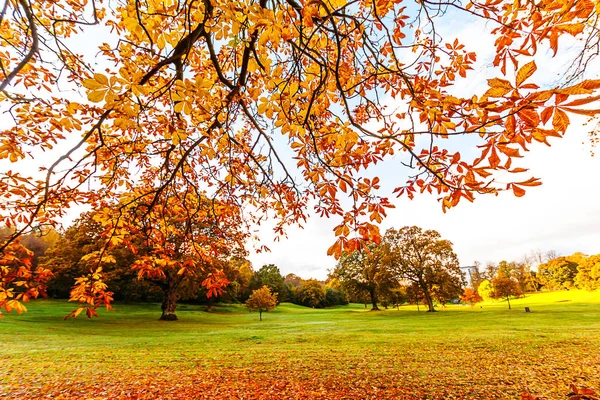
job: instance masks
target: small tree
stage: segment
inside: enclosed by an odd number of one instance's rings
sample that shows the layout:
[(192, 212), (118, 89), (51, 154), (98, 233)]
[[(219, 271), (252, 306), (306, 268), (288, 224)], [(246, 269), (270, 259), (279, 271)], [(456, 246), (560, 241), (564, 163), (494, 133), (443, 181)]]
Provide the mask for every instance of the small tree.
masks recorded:
[(497, 299), (500, 298), (506, 298), (508, 303), (509, 311), (511, 308), (509, 297), (512, 296), (517, 296), (521, 294), (521, 292), (517, 282), (510, 278), (497, 278), (492, 281), (492, 285), (494, 289), (492, 293), (492, 297)]
[(277, 293), (271, 293), (270, 289), (266, 286), (263, 286), (262, 288), (254, 290), (244, 305), (249, 309), (255, 311), (259, 311), (259, 318), (262, 322), (262, 313), (263, 311), (267, 312), (273, 310), (277, 305)]
[(470, 304), (472, 308), (475, 304), (483, 301), (483, 299), (480, 294), (476, 291), (470, 288), (466, 288), (463, 293), (461, 297), (461, 301)]

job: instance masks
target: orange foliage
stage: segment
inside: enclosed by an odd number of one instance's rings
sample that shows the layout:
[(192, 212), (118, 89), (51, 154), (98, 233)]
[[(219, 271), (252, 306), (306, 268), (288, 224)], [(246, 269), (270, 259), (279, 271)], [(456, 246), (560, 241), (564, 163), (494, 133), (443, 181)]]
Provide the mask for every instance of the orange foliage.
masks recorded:
[[(444, 41), (434, 28), (446, 18), (438, 2), (418, 1), (419, 18), (414, 19), (415, 6), (403, 7), (401, 0), (231, 1), (124, 1), (105, 9), (101, 1), (72, 0), (62, 8), (18, 0), (9, 3), (0, 31), (3, 106), (10, 108), (15, 124), (0, 133), (0, 158), (15, 163), (53, 149), (57, 142), (72, 147), (42, 168), (46, 179), (37, 179), (17, 169), (0, 173), (0, 223), (18, 227), (15, 237), (37, 224), (57, 223), (72, 203), (99, 205), (137, 187), (151, 214), (165, 193), (209, 192), (214, 200), (248, 209), (245, 219), (258, 225), (267, 214), (277, 217), (276, 234), (284, 234), (285, 225), (305, 221), (309, 202), (315, 201), (317, 214), (341, 218), (329, 253), (335, 257), (381, 239), (378, 225), (393, 205), (369, 167), (384, 160), (407, 170), (407, 182), (394, 182), (394, 194), (413, 198), (416, 191), (438, 194), (443, 210), (476, 196), (510, 189), (518, 197), (541, 182), (536, 177), (516, 177), (502, 184), (495, 180), (496, 172), (525, 173), (524, 169), (512, 165), (533, 142), (548, 143), (550, 137), (562, 137), (571, 123), (570, 115), (598, 116), (600, 80), (580, 80), (581, 72), (593, 55), (600, 7), (593, 0), (565, 1), (476, 0), (452, 4), (454, 13), (488, 21), (495, 43), (494, 74), (485, 92), (456, 97), (451, 90), (470, 74), (477, 57), (459, 39)], [(567, 37), (584, 40), (585, 45), (573, 64), (575, 68), (560, 87), (543, 89), (534, 81), (537, 68), (535, 57), (546, 45), (558, 56)], [(75, 37), (90, 37), (87, 25), (104, 24), (114, 41), (102, 45), (91, 59), (66, 46)], [(478, 143), (478, 155), (471, 159), (455, 150), (455, 142), (470, 136)], [(160, 274), (161, 269), (140, 265), (140, 274)], [(386, 109), (383, 98), (393, 98), (398, 109)], [(86, 94), (87, 99), (77, 98), (74, 88)]]
[(46, 296), (46, 283), (52, 274), (48, 269), (40, 268), (32, 271), (31, 259), (33, 253), (16, 240), (6, 246), (0, 254), (0, 318), (2, 318), (2, 307), (8, 313), (15, 309), (20, 314), (28, 309), (23, 304), (33, 298), (37, 298), (39, 295)]

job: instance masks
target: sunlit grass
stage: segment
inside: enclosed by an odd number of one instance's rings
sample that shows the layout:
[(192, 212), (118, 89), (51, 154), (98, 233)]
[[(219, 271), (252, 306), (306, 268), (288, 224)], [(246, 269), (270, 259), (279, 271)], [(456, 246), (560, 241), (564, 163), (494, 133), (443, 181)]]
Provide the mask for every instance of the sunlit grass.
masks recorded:
[[(346, 398), (374, 398), (415, 397), (448, 398), (452, 392), (457, 398), (515, 398), (525, 389), (551, 397), (562, 397), (570, 381), (600, 390), (600, 292), (564, 291), (536, 294), (511, 300), (512, 311), (505, 301), (483, 303), (475, 306), (451, 305), (437, 313), (427, 313), (411, 305), (379, 312), (370, 312), (361, 305), (318, 310), (283, 303), (273, 312), (263, 314), (263, 321), (239, 305), (217, 306), (210, 314), (202, 306), (180, 305), (177, 312), (180, 320), (175, 322), (159, 322), (159, 304), (115, 304), (115, 312), (104, 312), (96, 319), (62, 320), (74, 306), (63, 301), (39, 301), (28, 304), (28, 313), (20, 315), (8, 314), (0, 323), (0, 383), (5, 385), (5, 394), (15, 393), (16, 388), (25, 387), (27, 395), (35, 397), (80, 383), (84, 385), (108, 379), (112, 386), (107, 395), (119, 397), (115, 388), (138, 382), (142, 385), (154, 382), (160, 395), (166, 376), (175, 376), (178, 384), (195, 388), (201, 374), (205, 393), (212, 393), (210, 383), (225, 388), (232, 385), (248, 388), (256, 378), (265, 385), (284, 381), (301, 388), (323, 387), (323, 393), (338, 393), (343, 387)], [(526, 306), (531, 308), (530, 314), (523, 311)]]

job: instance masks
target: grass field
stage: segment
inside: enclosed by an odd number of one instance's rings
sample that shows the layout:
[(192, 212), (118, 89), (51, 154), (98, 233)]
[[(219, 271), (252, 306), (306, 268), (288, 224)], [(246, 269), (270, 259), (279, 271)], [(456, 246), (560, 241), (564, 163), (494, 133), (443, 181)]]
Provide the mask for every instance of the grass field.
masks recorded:
[[(22, 315), (10, 314), (0, 321), (0, 398), (127, 398), (288, 399), (516, 399), (525, 390), (549, 399), (565, 399), (571, 382), (598, 390), (600, 386), (600, 292), (565, 291), (532, 295), (511, 302), (513, 309), (509, 311), (505, 302), (484, 303), (483, 307), (451, 306), (436, 313), (419, 312), (412, 305), (380, 312), (369, 312), (361, 305), (316, 310), (285, 304), (265, 315), (260, 323), (257, 313), (249, 313), (239, 306), (216, 307), (210, 314), (201, 306), (179, 305), (177, 322), (158, 322), (160, 307), (156, 304), (115, 305), (115, 313), (102, 312), (99, 319), (62, 320), (74, 305), (61, 301), (39, 301), (28, 304), (29, 311)], [(524, 313), (524, 306), (530, 306), (532, 313)]]

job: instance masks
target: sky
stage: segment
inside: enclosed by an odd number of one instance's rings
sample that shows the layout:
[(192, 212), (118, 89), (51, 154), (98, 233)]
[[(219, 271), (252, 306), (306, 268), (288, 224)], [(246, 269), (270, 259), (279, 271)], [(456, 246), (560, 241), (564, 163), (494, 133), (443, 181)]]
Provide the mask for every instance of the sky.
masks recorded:
[[(404, 198), (396, 199), (390, 196), (397, 207), (389, 212), (381, 227), (382, 232), (391, 227), (398, 228), (409, 225), (417, 225), (425, 229), (435, 229), (453, 244), (462, 266), (472, 265), (476, 260), (482, 263), (518, 260), (534, 250), (553, 250), (564, 256), (579, 251), (588, 254), (600, 254), (600, 180), (597, 175), (600, 170), (600, 155), (592, 157), (588, 134), (590, 127), (583, 125), (584, 119), (572, 116), (572, 123), (563, 139), (551, 138), (551, 147), (541, 144), (534, 145), (518, 166), (530, 168), (532, 176), (542, 178), (543, 186), (528, 188), (525, 197), (517, 198), (509, 192), (494, 196), (479, 196), (473, 204), (463, 201), (455, 208), (443, 213), (436, 195), (418, 194), (413, 201)], [(256, 254), (250, 249), (249, 258), (255, 269), (271, 263), (279, 267), (283, 275), (294, 273), (304, 278), (325, 279), (328, 271), (334, 268), (336, 260), (325, 253), (335, 240), (333, 229), (340, 221), (335, 219), (324, 219), (314, 215), (304, 225), (304, 229), (289, 227), (286, 237), (275, 243), (268, 224), (259, 229), (260, 243), (269, 247), (272, 252)], [(466, 20), (461, 16), (438, 28), (438, 33), (448, 42), (452, 42), (456, 36), (469, 50), (477, 52), (478, 60), (474, 71), (455, 88), (457, 96), (472, 93), (482, 94), (486, 89), (486, 79), (497, 73), (491, 66), (494, 53), (493, 39), (484, 33), (491, 28), (484, 24)], [(538, 60), (538, 72), (534, 76), (536, 81), (552, 86), (566, 68), (568, 57), (552, 59), (549, 52), (541, 50)], [(396, 178), (393, 167), (383, 165), (380, 170), (382, 176)], [(95, 53), (92, 45), (84, 49), (93, 57)], [(589, 71), (600, 71), (600, 67), (597, 62)], [(394, 107), (393, 99), (386, 99), (389, 106)], [(405, 181), (405, 176), (397, 175), (398, 181)], [(597, 74), (590, 73), (588, 77), (598, 78)], [(576, 52), (576, 43), (569, 44)], [(4, 168), (7, 163), (0, 163), (0, 168)]]

